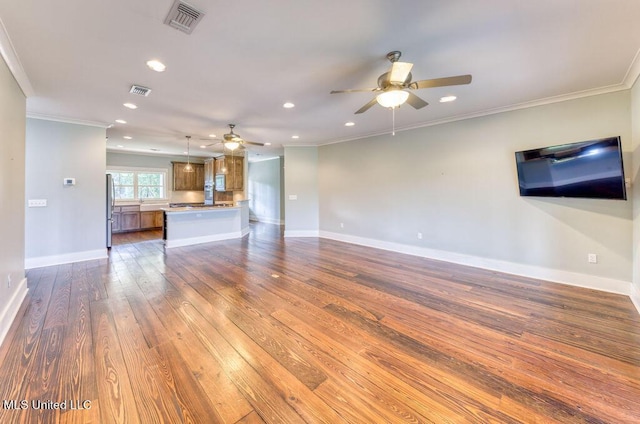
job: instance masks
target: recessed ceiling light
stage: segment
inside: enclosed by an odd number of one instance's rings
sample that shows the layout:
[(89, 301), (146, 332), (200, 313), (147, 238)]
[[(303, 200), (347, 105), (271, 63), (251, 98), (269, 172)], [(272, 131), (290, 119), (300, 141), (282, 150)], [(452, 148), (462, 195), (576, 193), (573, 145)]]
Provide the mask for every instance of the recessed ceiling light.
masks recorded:
[(118, 148), (124, 148), (124, 146), (122, 145), (117, 145)]
[(130, 109), (137, 109), (137, 106), (135, 104), (131, 103), (125, 103), (122, 105)]
[(211, 138), (215, 138), (217, 136), (214, 134), (209, 134), (210, 139)]
[(130, 140), (133, 138), (130, 136), (123, 136), (124, 139)]
[(200, 148), (205, 148), (208, 146), (204, 145), (200, 145)]
[(350, 126), (354, 126), (356, 124), (353, 122), (347, 122), (343, 125), (350, 127)]
[(456, 100), (457, 97), (452, 95), (453, 96), (446, 96), (441, 98), (440, 101), (441, 102), (450, 102)]
[(120, 119), (116, 119), (115, 122), (121, 124), (126, 124), (127, 122), (127, 121)]
[(286, 108), (292, 108), (296, 106), (294, 104), (290, 102), (287, 102), (283, 104), (283, 107)]
[(270, 142), (266, 142), (265, 144), (264, 142), (264, 146), (269, 146), (272, 144)]
[(150, 60), (146, 62), (146, 63), (149, 68), (157, 72), (161, 72), (165, 71), (166, 67), (164, 64), (157, 60)]
[(298, 135), (294, 135), (290, 138), (295, 139), (299, 139), (299, 136)]

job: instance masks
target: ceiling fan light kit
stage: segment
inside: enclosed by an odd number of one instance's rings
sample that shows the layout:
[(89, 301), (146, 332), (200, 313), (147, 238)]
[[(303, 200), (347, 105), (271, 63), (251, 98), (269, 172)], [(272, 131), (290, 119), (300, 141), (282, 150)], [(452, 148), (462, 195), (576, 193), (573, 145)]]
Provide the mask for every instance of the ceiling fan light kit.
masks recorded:
[(225, 141), (224, 143), (224, 147), (232, 151), (236, 149), (240, 146), (240, 143), (236, 141)]
[(394, 108), (398, 107), (406, 102), (410, 94), (404, 90), (394, 89), (387, 91), (381, 93), (376, 96), (376, 101), (382, 106), (386, 108)]

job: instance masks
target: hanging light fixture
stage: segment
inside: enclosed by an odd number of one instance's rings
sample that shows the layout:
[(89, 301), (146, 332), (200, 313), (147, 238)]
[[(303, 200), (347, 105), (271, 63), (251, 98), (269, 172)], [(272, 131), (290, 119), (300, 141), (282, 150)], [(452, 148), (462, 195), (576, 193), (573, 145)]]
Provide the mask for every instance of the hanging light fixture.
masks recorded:
[(187, 154), (187, 165), (183, 168), (183, 172), (193, 172), (194, 170), (193, 166), (190, 163), (190, 140), (191, 136), (186, 136), (187, 140), (187, 147), (188, 145)]
[(395, 108), (405, 103), (409, 96), (408, 92), (397, 88), (393, 88), (385, 91), (377, 95), (376, 99), (379, 104), (384, 107), (389, 108)]

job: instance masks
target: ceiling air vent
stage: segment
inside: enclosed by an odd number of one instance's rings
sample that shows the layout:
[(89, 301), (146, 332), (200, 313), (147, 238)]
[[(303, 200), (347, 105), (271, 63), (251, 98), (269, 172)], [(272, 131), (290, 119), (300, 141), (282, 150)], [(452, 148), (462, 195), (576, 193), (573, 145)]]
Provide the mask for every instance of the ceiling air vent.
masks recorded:
[(130, 91), (130, 93), (138, 95), (145, 96), (145, 97), (149, 95), (151, 91), (151, 89), (149, 88), (137, 85), (132, 85)]
[(196, 25), (204, 15), (204, 13), (196, 9), (192, 6), (185, 2), (180, 0), (176, 0), (173, 5), (164, 23), (174, 28), (189, 34), (191, 33)]

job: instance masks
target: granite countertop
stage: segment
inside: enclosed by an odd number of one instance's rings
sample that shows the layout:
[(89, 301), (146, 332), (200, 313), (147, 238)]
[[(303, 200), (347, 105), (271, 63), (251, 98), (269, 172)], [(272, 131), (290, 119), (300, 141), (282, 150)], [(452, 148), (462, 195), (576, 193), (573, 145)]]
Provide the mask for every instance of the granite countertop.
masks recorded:
[(180, 213), (189, 212), (209, 212), (214, 211), (229, 210), (240, 209), (240, 206), (227, 205), (223, 204), (219, 205), (208, 205), (195, 204), (188, 206), (173, 207), (165, 208), (160, 209), (169, 213), (182, 212)]

